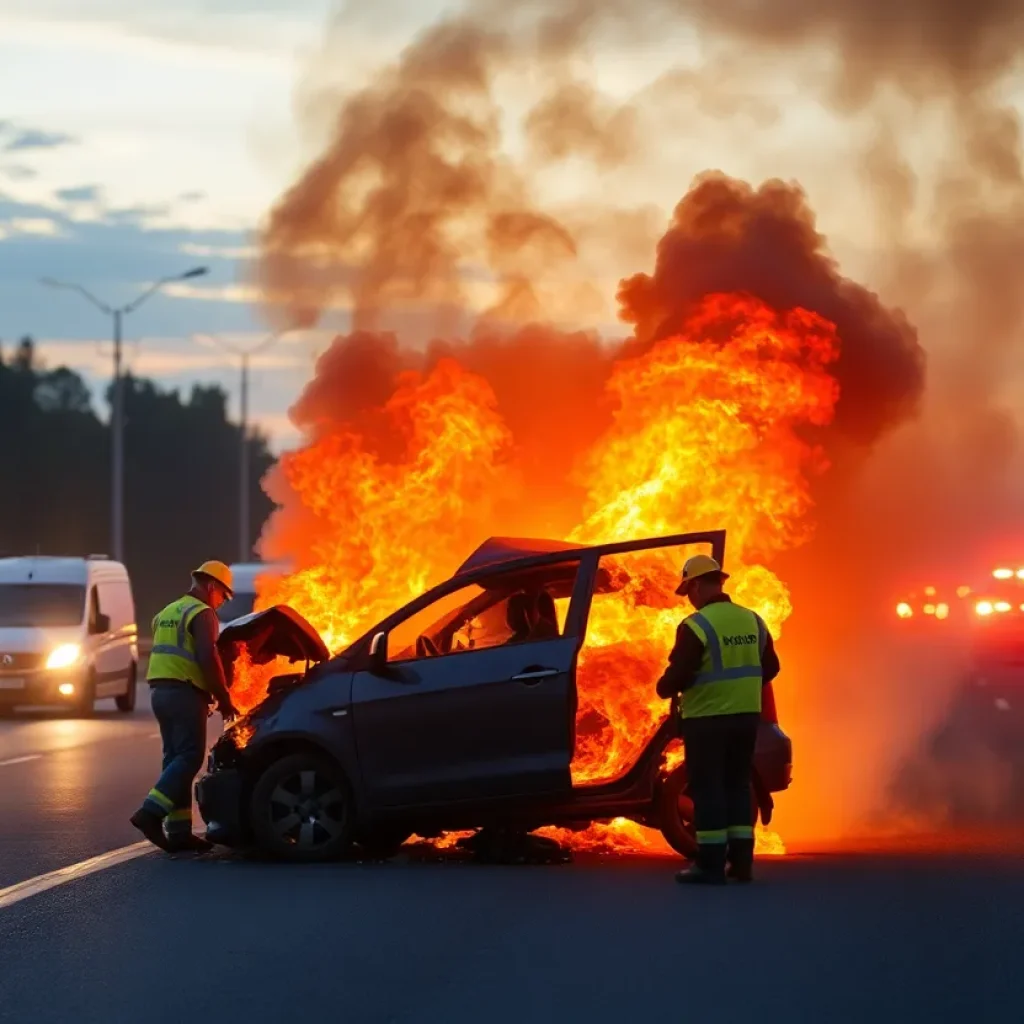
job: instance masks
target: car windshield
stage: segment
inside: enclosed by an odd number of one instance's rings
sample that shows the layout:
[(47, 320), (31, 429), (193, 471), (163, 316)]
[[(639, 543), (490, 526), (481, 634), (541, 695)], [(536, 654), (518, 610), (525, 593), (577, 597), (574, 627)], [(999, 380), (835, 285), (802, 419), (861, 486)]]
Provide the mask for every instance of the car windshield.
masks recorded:
[(72, 626), (82, 624), (85, 613), (85, 586), (76, 584), (19, 583), (15, 584), (0, 584), (0, 627)]
[(253, 612), (256, 594), (251, 592), (236, 592), (233, 597), (217, 609), (217, 616), (223, 624)]

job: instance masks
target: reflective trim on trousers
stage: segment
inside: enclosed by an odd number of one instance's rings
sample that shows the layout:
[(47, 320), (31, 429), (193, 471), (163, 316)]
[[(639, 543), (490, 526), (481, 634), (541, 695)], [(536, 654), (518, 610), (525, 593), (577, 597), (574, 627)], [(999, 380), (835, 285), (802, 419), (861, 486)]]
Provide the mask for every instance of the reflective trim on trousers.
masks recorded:
[(733, 840), (750, 840), (754, 839), (754, 826), (742, 825), (740, 826), (729, 826), (727, 830), (728, 839)]
[(148, 792), (148, 798), (154, 802), (166, 812), (170, 812), (174, 810), (174, 805), (173, 801), (158, 790), (158, 789), (154, 788)]
[(710, 845), (726, 845), (728, 838), (728, 830), (724, 829), (715, 830), (697, 831), (696, 834), (697, 844), (703, 846)]

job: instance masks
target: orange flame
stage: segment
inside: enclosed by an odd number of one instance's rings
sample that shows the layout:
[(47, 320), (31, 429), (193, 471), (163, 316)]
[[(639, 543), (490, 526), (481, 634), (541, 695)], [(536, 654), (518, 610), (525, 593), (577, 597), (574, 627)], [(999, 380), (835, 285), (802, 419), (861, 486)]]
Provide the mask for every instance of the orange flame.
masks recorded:
[[(566, 534), (580, 543), (634, 539), (696, 530), (727, 529), (732, 594), (761, 614), (777, 636), (791, 609), (787, 587), (762, 562), (805, 541), (811, 532), (809, 474), (825, 466), (801, 431), (829, 422), (839, 391), (827, 367), (839, 354), (834, 327), (802, 308), (780, 313), (748, 295), (711, 295), (678, 335), (659, 342), (641, 355), (625, 354), (616, 364), (606, 389), (613, 408), (612, 424), (589, 450), (578, 454), (576, 481), (588, 494), (585, 509), (536, 508), (523, 484), (526, 461), (501, 416), (490, 384), (448, 358), (427, 373), (405, 373), (379, 415), (400, 443), (387, 459), (352, 427), (325, 423), (302, 449), (283, 455), (280, 466), (287, 491), (279, 497), (303, 527), (275, 540), (274, 557), (287, 557), (298, 569), (292, 576), (260, 582), (258, 607), (287, 602), (318, 628), (331, 649), (339, 649), (428, 586), (444, 578), (488, 534), (527, 533), (534, 522), (577, 522)], [(680, 552), (672, 548), (617, 558), (610, 567), (624, 582), (615, 592), (595, 596), (578, 665), (578, 744), (572, 767), (574, 783), (614, 778), (631, 764), (669, 707), (652, 692), (685, 611), (675, 594)], [(572, 842), (651, 849), (636, 825), (612, 823)], [(265, 682), (251, 682), (237, 699), (243, 707), (266, 690)], [(761, 848), (782, 846), (770, 833)]]

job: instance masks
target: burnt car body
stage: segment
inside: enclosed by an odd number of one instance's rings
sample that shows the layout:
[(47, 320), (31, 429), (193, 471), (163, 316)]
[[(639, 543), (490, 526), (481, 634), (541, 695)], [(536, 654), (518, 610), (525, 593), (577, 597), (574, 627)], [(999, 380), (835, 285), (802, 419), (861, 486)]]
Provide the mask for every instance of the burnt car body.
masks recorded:
[[(678, 736), (677, 716), (669, 713), (630, 768), (613, 781), (574, 786), (570, 769), (577, 743), (576, 658), (585, 639), (592, 598), (617, 586), (605, 566), (617, 556), (677, 545), (704, 545), (721, 561), (724, 557), (724, 530), (589, 547), (550, 541), (491, 539), (478, 548), (451, 578), (389, 616), (333, 658), (313, 629), (292, 610), (281, 606), (234, 621), (221, 632), (221, 645), (247, 644), (257, 661), (284, 654), (307, 665), (304, 671), (275, 679), (265, 700), (212, 747), (206, 774), (196, 783), (197, 801), (211, 839), (229, 846), (256, 845), (284, 859), (313, 860), (340, 857), (353, 843), (379, 856), (389, 856), (413, 833), (423, 836), (490, 827), (526, 831), (549, 825), (576, 828), (622, 816), (660, 830), (683, 857), (695, 850), (684, 763), (669, 773), (663, 769), (664, 751)], [(771, 818), (772, 793), (789, 787), (792, 745), (774, 720), (774, 701), (768, 699), (757, 748), (754, 798), (763, 821)], [(541, 611), (528, 623), (520, 613), (527, 598)], [(554, 612), (556, 600), (564, 607), (563, 623)]]

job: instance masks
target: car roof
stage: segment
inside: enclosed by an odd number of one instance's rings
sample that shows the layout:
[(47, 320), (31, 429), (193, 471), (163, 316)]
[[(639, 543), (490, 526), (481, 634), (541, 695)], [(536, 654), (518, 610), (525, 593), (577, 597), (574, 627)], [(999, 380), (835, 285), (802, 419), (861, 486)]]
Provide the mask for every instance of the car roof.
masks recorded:
[(611, 554), (657, 546), (666, 546), (671, 544), (708, 543), (724, 549), (725, 535), (724, 529), (686, 534), (681, 534), (588, 545), (548, 539), (497, 537), (488, 538), (459, 566), (452, 578), (468, 575), (490, 567), (505, 566), (520, 561), (539, 560), (549, 562), (557, 559), (543, 556), (557, 556), (561, 554), (577, 556), (589, 551)]
[(586, 550), (585, 546), (554, 540), (500, 537), (492, 537), (484, 542), (459, 566), (454, 575), (461, 576), (490, 566), (508, 563), (541, 555), (562, 552), (578, 552)]

